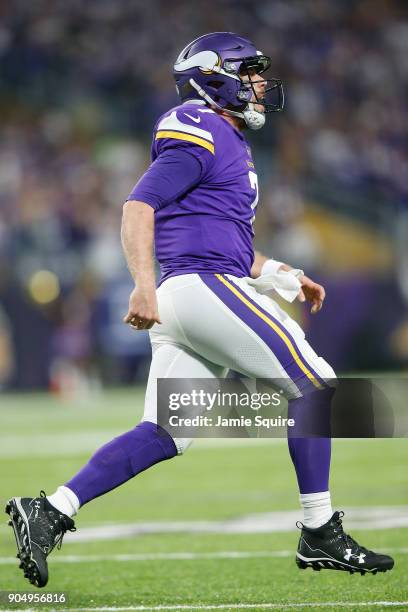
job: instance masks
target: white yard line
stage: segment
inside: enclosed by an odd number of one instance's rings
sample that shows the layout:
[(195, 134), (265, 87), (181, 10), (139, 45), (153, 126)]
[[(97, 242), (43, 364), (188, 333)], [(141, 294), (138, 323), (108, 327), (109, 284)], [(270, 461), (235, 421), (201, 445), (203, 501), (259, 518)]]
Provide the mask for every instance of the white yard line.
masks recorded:
[[(226, 520), (188, 521), (159, 521), (128, 523), (102, 524), (79, 528), (75, 534), (67, 533), (64, 542), (77, 544), (87, 542), (125, 539), (136, 535), (148, 534), (185, 533), (208, 534), (245, 534), (285, 532), (290, 532), (296, 530), (296, 521), (302, 519), (300, 510), (284, 511), (252, 514)], [(408, 528), (408, 506), (385, 506), (383, 507), (363, 507), (345, 508), (347, 529), (356, 529), (360, 530), (402, 528)], [(0, 532), (10, 529), (5, 525), (0, 525)]]
[[(184, 560), (189, 560), (239, 559), (262, 558), (290, 558), (295, 556), (295, 552), (293, 548), (292, 550), (262, 551), (230, 551), (196, 552), (188, 551), (184, 552), (156, 553), (147, 553), (88, 555), (56, 555), (52, 557), (51, 563), (71, 564), (101, 562), (105, 561), (114, 562), (147, 562), (151, 561)], [(396, 554), (408, 554), (408, 548), (385, 548), (378, 552)], [(14, 557), (0, 557), (0, 565), (16, 565), (18, 560)]]
[[(295, 530), (296, 521), (302, 519), (300, 510), (287, 511), (251, 514), (236, 518), (222, 521), (167, 521), (106, 525), (91, 527), (83, 527), (74, 534), (67, 533), (65, 542), (77, 543), (101, 540), (123, 539), (132, 536), (143, 534), (178, 533), (248, 534), (261, 533), (289, 532)], [(357, 529), (361, 530), (399, 528), (408, 527), (408, 506), (375, 507), (345, 508), (347, 529)]]
[[(302, 518), (300, 510), (289, 510), (278, 512), (269, 512), (245, 515), (237, 518), (220, 521), (153, 521), (133, 523), (103, 523), (88, 527), (82, 527), (75, 533), (66, 533), (65, 542), (72, 544), (82, 544), (86, 542), (100, 542), (110, 540), (121, 540), (141, 535), (154, 534), (185, 533), (208, 534), (246, 534), (287, 532), (296, 531), (296, 522)], [(359, 529), (357, 530), (408, 528), (408, 506), (375, 506), (371, 508), (345, 508), (347, 529)], [(1, 533), (9, 531), (9, 527), (3, 524), (0, 528)]]
[[(283, 604), (271, 603), (247, 604), (226, 604), (204, 605), (176, 605), (142, 606), (120, 607), (102, 607), (96, 608), (101, 612), (115, 612), (129, 610), (135, 611), (196, 610), (219, 610), (242, 609), (279, 609), (277, 610), (305, 607), (317, 608), (338, 607), (362, 607), (375, 606), (392, 607), (401, 606), (408, 607), (408, 601), (404, 602), (380, 601), (371, 601), (367, 602), (308, 602)], [(95, 610), (95, 608), (73, 608), (69, 612), (78, 612)]]
[[(102, 445), (119, 435), (122, 431), (114, 430), (96, 430), (92, 431), (80, 431), (48, 434), (38, 434), (24, 433), (16, 435), (10, 434), (2, 437), (0, 448), (0, 458), (7, 459), (42, 457), (67, 456), (75, 456), (87, 453), (92, 453)], [(278, 444), (286, 444), (286, 439), (272, 438), (257, 438), (245, 439), (233, 438), (229, 439), (219, 438), (204, 438), (195, 440), (189, 452), (201, 449), (258, 446), (270, 446)]]
[[(108, 555), (66, 555), (56, 556), (52, 558), (52, 563), (87, 563), (104, 561), (127, 562), (140, 562), (160, 560), (178, 560), (235, 559), (243, 559), (265, 557), (273, 558), (294, 556), (294, 551), (284, 550), (279, 551), (220, 551), (203, 553), (189, 552), (157, 553), (124, 554)], [(14, 557), (0, 557), (0, 565), (15, 565), (18, 560)]]
[[(74, 456), (93, 453), (102, 445), (125, 431), (110, 428), (95, 430), (67, 431), (61, 432), (57, 431), (41, 434), (35, 433), (35, 435), (27, 431), (17, 434), (8, 431), (0, 436), (0, 459), (28, 459), (45, 457)], [(283, 445), (287, 444), (286, 437), (278, 438), (197, 438), (193, 443), (188, 452), (192, 452), (214, 448), (226, 448)], [(354, 443), (357, 439), (336, 439), (332, 442), (337, 446), (347, 446)]]
[[(346, 602), (308, 602), (282, 603), (232, 604), (200, 604), (196, 605), (192, 604), (147, 606), (99, 607), (67, 608), (58, 608), (59, 612), (93, 612), (96, 610), (100, 612), (115, 612), (136, 611), (144, 612), (189, 610), (215, 610), (268, 609), (287, 610), (301, 608), (353, 608), (360, 607), (364, 608), (371, 607), (408, 607), (408, 601), (365, 601), (361, 602), (350, 601)], [(36, 608), (25, 608), (21, 609), (6, 610), (5, 612), (37, 612)]]

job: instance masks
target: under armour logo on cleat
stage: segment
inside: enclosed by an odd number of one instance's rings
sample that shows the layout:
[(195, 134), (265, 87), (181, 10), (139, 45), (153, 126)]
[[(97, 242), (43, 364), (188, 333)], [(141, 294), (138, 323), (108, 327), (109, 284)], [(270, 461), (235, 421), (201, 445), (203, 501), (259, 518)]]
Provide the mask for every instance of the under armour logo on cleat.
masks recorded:
[(364, 553), (360, 553), (359, 555), (353, 555), (352, 553), (352, 549), (346, 549), (346, 555), (344, 555), (344, 559), (347, 561), (348, 561), (352, 558), (357, 559), (359, 564), (364, 564), (365, 562), (364, 560), (366, 556)]

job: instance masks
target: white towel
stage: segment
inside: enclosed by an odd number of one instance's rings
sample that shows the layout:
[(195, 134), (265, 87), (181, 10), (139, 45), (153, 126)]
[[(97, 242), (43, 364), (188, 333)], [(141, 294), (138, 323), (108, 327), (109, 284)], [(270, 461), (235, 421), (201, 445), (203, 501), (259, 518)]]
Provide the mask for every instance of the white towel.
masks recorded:
[(258, 293), (265, 294), (273, 290), (284, 299), (289, 302), (293, 302), (298, 295), (301, 288), (301, 284), (299, 278), (304, 274), (303, 270), (297, 269), (293, 269), (289, 271), (283, 271), (283, 270), (273, 273), (264, 274), (255, 279), (247, 277), (248, 284), (254, 287)]

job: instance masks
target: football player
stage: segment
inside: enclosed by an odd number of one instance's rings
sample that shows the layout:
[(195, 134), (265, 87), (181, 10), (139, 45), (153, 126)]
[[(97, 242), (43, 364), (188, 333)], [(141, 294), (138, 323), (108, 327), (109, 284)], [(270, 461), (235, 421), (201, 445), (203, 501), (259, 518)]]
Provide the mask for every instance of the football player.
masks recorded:
[[(309, 300), (313, 314), (321, 309), (325, 296), (324, 289), (300, 271), (253, 251), (253, 226), (259, 194), (255, 164), (243, 132), (263, 128), (267, 114), (283, 109), (283, 90), (281, 80), (264, 76), (272, 61), (248, 40), (234, 33), (218, 32), (202, 36), (186, 46), (175, 61), (174, 74), (181, 104), (162, 115), (154, 127), (151, 165), (133, 189), (123, 209), (122, 242), (128, 266), (135, 283), (124, 322), (138, 330), (149, 329), (153, 351), (142, 422), (99, 449), (78, 473), (48, 497), (42, 492), (38, 498), (11, 498), (6, 507), (16, 537), (20, 565), (29, 581), (42, 588), (48, 581), (47, 557), (56, 544), (61, 544), (65, 531), (75, 529), (73, 518), (81, 506), (117, 487), (158, 462), (182, 455), (192, 441), (173, 437), (157, 424), (157, 378), (203, 378), (222, 377), (230, 367), (246, 377), (276, 379), (289, 400), (288, 416), (301, 424), (317, 406), (323, 420), (329, 414), (335, 376), (331, 367), (310, 347), (300, 326), (264, 292), (265, 288), (294, 292), (301, 301)], [(301, 437), (294, 431), (288, 436), (289, 450), (297, 475), (303, 514), (302, 530), (296, 558), (298, 568), (330, 569), (373, 574), (393, 568), (393, 558), (365, 549), (342, 530), (342, 512), (332, 511), (329, 487), (331, 444), (329, 436)], [(153, 245), (162, 271), (157, 289), (154, 271)]]

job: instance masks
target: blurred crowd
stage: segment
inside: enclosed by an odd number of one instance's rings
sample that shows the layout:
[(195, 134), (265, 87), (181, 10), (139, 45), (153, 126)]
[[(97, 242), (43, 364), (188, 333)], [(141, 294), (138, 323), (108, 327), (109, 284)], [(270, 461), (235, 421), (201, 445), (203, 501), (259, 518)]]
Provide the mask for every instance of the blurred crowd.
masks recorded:
[[(336, 268), (328, 270), (324, 247), (312, 225), (305, 223), (310, 200), (321, 206), (323, 218), (334, 211), (368, 227), (392, 245), (388, 269), (395, 269), (401, 295), (408, 292), (407, 271), (394, 262), (408, 262), (408, 147), (408, 5), (401, 0), (293, 0), (221, 0), (173, 1), (103, 0), (34, 0), (13, 0), (0, 3), (0, 321), (0, 385), (58, 387), (70, 368), (92, 380), (109, 377), (114, 381), (129, 380), (145, 371), (140, 359), (148, 352), (146, 335), (128, 340), (128, 330), (120, 325), (130, 283), (121, 251), (119, 232), (122, 203), (148, 163), (151, 128), (159, 115), (178, 102), (170, 68), (179, 51), (192, 39), (208, 31), (234, 30), (253, 39), (261, 50), (272, 57), (272, 73), (284, 80), (287, 104), (284, 114), (270, 116), (265, 129), (251, 136), (263, 191), (257, 230), (257, 242), (278, 258), (283, 258), (333, 278)], [(408, 358), (382, 355), (378, 367), (392, 366)], [(355, 365), (343, 355), (338, 357), (341, 368)], [(396, 327), (402, 315), (399, 310), (393, 316)]]

